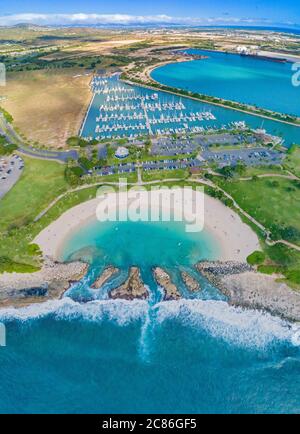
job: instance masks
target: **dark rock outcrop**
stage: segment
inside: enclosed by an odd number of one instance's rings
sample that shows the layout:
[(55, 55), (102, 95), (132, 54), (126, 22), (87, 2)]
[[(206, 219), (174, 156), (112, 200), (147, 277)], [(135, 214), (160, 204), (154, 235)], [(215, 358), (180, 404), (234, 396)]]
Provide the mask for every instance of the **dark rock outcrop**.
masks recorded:
[(176, 300), (181, 298), (181, 297), (180, 293), (175, 285), (172, 281), (170, 276), (169, 275), (166, 271), (159, 267), (155, 267), (152, 271), (155, 279), (158, 285), (162, 287), (164, 291), (164, 299), (165, 301), (172, 300)]
[(119, 269), (113, 266), (107, 266), (102, 273), (92, 285), (91, 287), (94, 289), (98, 289), (102, 287), (113, 275), (118, 273), (119, 271)]
[(143, 282), (140, 275), (140, 271), (138, 267), (130, 267), (128, 279), (120, 286), (111, 290), (109, 293), (109, 297), (113, 299), (124, 299), (128, 300), (139, 299), (147, 299), (149, 295), (148, 291)]
[(196, 292), (200, 290), (201, 289), (200, 286), (199, 282), (188, 273), (184, 271), (181, 272), (181, 277), (186, 287), (192, 292)]

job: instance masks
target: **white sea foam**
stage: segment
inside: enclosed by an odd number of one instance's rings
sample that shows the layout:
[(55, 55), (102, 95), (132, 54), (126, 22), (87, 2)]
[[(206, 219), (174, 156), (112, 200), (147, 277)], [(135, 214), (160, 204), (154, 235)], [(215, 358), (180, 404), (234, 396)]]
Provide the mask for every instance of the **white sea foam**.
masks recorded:
[(210, 335), (236, 345), (263, 347), (275, 341), (287, 341), (296, 346), (300, 345), (298, 337), (300, 333), (300, 327), (289, 323), (279, 318), (263, 312), (233, 307), (223, 301), (207, 300), (185, 300), (161, 302), (151, 306), (145, 301), (107, 300), (97, 300), (82, 304), (66, 297), (60, 300), (55, 300), (20, 308), (6, 308), (0, 310), (0, 321), (9, 321), (13, 320), (26, 321), (51, 316), (57, 319), (81, 319), (98, 322), (105, 320), (109, 320), (121, 326), (125, 326), (132, 322), (140, 321), (144, 324), (148, 323), (150, 311), (155, 322), (152, 326), (159, 325), (168, 320), (176, 319), (186, 325), (206, 332)]
[(80, 318), (91, 321), (101, 321), (105, 319), (114, 321), (120, 325), (125, 325), (130, 322), (140, 320), (146, 316), (148, 308), (147, 302), (143, 301), (109, 300), (97, 300), (82, 304), (66, 297), (60, 300), (48, 301), (40, 304), (36, 304), (21, 308), (8, 308), (0, 310), (0, 321), (7, 321), (13, 320), (24, 321), (39, 319), (51, 315), (58, 319), (73, 319)]
[(157, 321), (162, 322), (172, 318), (176, 318), (190, 326), (207, 331), (210, 335), (219, 338), (236, 345), (264, 347), (275, 340), (287, 341), (292, 342), (295, 346), (295, 341), (294, 337), (297, 332), (297, 326), (292, 327), (290, 323), (268, 313), (255, 310), (244, 309), (231, 306), (227, 302), (210, 300), (206, 301), (200, 300), (182, 300), (178, 301), (162, 302), (155, 306), (158, 310), (157, 317)]

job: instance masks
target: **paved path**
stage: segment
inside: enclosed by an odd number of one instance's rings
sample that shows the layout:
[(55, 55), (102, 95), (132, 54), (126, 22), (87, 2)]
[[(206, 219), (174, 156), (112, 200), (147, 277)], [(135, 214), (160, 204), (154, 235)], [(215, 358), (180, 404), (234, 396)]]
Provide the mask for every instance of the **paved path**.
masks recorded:
[(140, 165), (138, 165), (136, 166), (137, 170), (138, 184), (141, 185), (142, 185), (143, 181), (142, 180), (142, 176), (141, 169)]
[[(289, 175), (279, 174), (266, 173), (266, 174), (255, 175), (259, 178), (277, 177), (280, 178), (292, 180), (300, 180), (300, 178), (295, 175), (291, 173)], [(248, 181), (253, 179), (253, 177), (242, 177), (237, 179), (240, 181)]]
[(283, 244), (290, 248), (291, 248), (300, 252), (300, 246), (296, 245), (285, 240), (280, 239), (280, 240), (273, 241), (269, 239), (267, 239), (266, 242), (268, 245), (273, 246), (279, 244)]
[[(77, 159), (78, 155), (77, 151), (49, 151), (39, 150), (25, 146), (20, 137), (9, 123), (5, 119), (2, 113), (0, 113), (0, 133), (4, 134), (9, 142), (18, 144), (21, 153), (37, 158), (56, 160), (64, 163), (70, 158)], [(200, 179), (188, 179), (190, 181), (203, 184), (220, 191), (228, 198), (232, 201), (235, 208), (250, 221), (266, 234), (266, 242), (270, 245), (283, 244), (300, 252), (300, 247), (285, 240), (270, 241), (270, 231), (240, 207), (231, 195), (211, 181), (202, 178)], [(84, 185), (75, 189), (69, 190), (56, 198), (55, 200), (50, 203), (48, 207), (41, 212), (34, 220), (35, 222), (39, 220), (60, 200), (67, 194), (103, 184), (119, 186), (119, 182), (101, 182), (101, 181), (94, 184)], [(176, 178), (145, 182), (142, 181), (141, 171), (138, 168), (138, 183), (128, 183), (128, 185), (148, 185), (180, 181)], [(300, 180), (296, 175), (290, 173), (290, 175), (268, 174), (258, 175), (258, 177), (271, 177), (275, 176), (288, 179)], [(18, 178), (13, 176), (12, 178), (12, 185), (14, 185)], [(1, 186), (0, 189), (0, 200), (7, 191), (3, 188), (3, 193), (1, 197)], [(250, 180), (253, 178), (240, 178), (240, 180)], [(8, 190), (12, 187), (10, 186)]]

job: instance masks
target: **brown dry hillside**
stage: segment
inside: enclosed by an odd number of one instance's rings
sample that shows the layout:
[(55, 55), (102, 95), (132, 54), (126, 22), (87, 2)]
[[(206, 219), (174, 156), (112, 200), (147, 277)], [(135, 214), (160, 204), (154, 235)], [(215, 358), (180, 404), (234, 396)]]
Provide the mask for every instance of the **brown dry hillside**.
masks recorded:
[(65, 70), (44, 70), (36, 71), (12, 73), (8, 76), (7, 85), (1, 93), (8, 98), (0, 104), (14, 116), (14, 124), (22, 135), (23, 133), (31, 143), (37, 142), (42, 145), (50, 146), (55, 148), (66, 146), (65, 142), (68, 137), (77, 134), (89, 103), (91, 96), (89, 88), (89, 83), (91, 79), (91, 75), (82, 75), (84, 72), (80, 70), (69, 69)]

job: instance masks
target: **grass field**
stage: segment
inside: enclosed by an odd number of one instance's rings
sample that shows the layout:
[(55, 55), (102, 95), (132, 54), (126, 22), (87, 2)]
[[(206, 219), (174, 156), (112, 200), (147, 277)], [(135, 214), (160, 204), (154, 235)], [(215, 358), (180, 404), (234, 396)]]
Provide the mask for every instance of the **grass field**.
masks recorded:
[(115, 38), (111, 38), (110, 40), (85, 43), (72, 47), (72, 46), (60, 51), (46, 55), (42, 58), (50, 61), (54, 60), (69, 59), (76, 57), (81, 57), (93, 55), (107, 54), (111, 54), (113, 49), (123, 47), (127, 47), (143, 41), (143, 39), (133, 39), (129, 37), (125, 37), (121, 39), (116, 36)]
[[(213, 180), (232, 196), (242, 208), (272, 232), (276, 239), (287, 239), (287, 233), (281, 231), (285, 228), (290, 227), (295, 228), (296, 232), (295, 238), (288, 240), (296, 244), (300, 245), (299, 231), (300, 229), (300, 182), (276, 177), (261, 178), (257, 180), (244, 181), (232, 180), (228, 181), (215, 177)], [(258, 235), (261, 241), (261, 246), (266, 254), (266, 258), (263, 264), (259, 265), (258, 270), (263, 273), (272, 274), (274, 273), (283, 275), (283, 281), (296, 290), (300, 290), (300, 252), (281, 244), (270, 246), (266, 244), (263, 233), (252, 223), (247, 218), (240, 214), (243, 221), (249, 225)]]
[(143, 171), (142, 174), (142, 180), (146, 182), (149, 181), (158, 180), (171, 179), (175, 178), (179, 179), (183, 179), (187, 178), (189, 174), (188, 170), (182, 169), (176, 169), (174, 170), (165, 170), (147, 171)]
[(0, 91), (7, 99), (0, 103), (7, 111), (11, 113), (14, 119), (14, 124), (18, 131), (29, 139), (32, 144), (36, 143), (57, 148), (66, 146), (66, 139), (71, 136), (77, 135), (79, 130), (91, 97), (89, 86), (91, 75), (83, 75), (74, 77), (79, 74), (83, 74), (83, 70), (73, 69), (58, 69), (54, 70), (47, 70), (23, 72), (9, 73), (7, 79), (7, 86)]
[(241, 177), (251, 177), (256, 175), (273, 174), (288, 175), (288, 173), (278, 165), (269, 165), (265, 166), (259, 166), (247, 167), (245, 171), (246, 172), (241, 175)]
[[(68, 209), (84, 201), (95, 198), (98, 186), (91, 186), (79, 191), (67, 193), (70, 188), (65, 179), (64, 174), (65, 166), (55, 162), (24, 157), (25, 169), (19, 181), (12, 189), (0, 202), (0, 272), (7, 271), (15, 271), (19, 272), (34, 271), (40, 262), (39, 253), (30, 244), (39, 232)], [(43, 210), (58, 196), (65, 192), (67, 194), (53, 206), (38, 222), (34, 222), (34, 218)], [(119, 182), (120, 175), (112, 175), (90, 180), (90, 182), (99, 182), (99, 186), (108, 182)], [(130, 182), (137, 182), (137, 173), (122, 175)]]
[[(38, 233), (58, 217), (65, 211), (74, 206), (87, 200), (94, 198), (98, 187), (91, 187), (80, 191), (68, 194), (49, 210), (50, 211), (36, 223), (30, 223), (18, 229), (11, 229), (8, 235), (0, 234), (0, 273), (4, 271), (12, 271), (23, 272), (32, 271), (35, 269), (40, 267), (40, 256), (31, 248), (30, 244)], [(8, 258), (10, 262), (7, 264), (1, 264), (1, 258)]]
[[(268, 229), (275, 232), (277, 227), (293, 227), (300, 232), (300, 182), (276, 177), (269, 177), (267, 178), (260, 178), (256, 180), (244, 181), (233, 180), (228, 182), (221, 179), (214, 180), (235, 199), (240, 206), (258, 221), (264, 225)], [(300, 244), (300, 238), (292, 240), (288, 240)]]
[(43, 210), (56, 196), (67, 190), (68, 186), (64, 177), (64, 165), (54, 162), (23, 157), (25, 163), (25, 167), (22, 175), (19, 181), (12, 189), (0, 202), (0, 232), (4, 232), (13, 227), (19, 227), (33, 220), (39, 212)]
[(286, 159), (285, 162), (285, 166), (292, 172), (297, 176), (300, 177), (300, 146), (296, 146), (298, 147), (293, 147), (293, 149), (290, 154), (288, 154)]
[(100, 183), (110, 182), (119, 183), (120, 178), (124, 179), (126, 178), (128, 183), (136, 183), (138, 179), (137, 176), (137, 172), (130, 172), (132, 173), (127, 173), (115, 174), (104, 176), (97, 176), (95, 175), (91, 177), (86, 177), (82, 178), (84, 183), (87, 184), (91, 184), (99, 182)]

